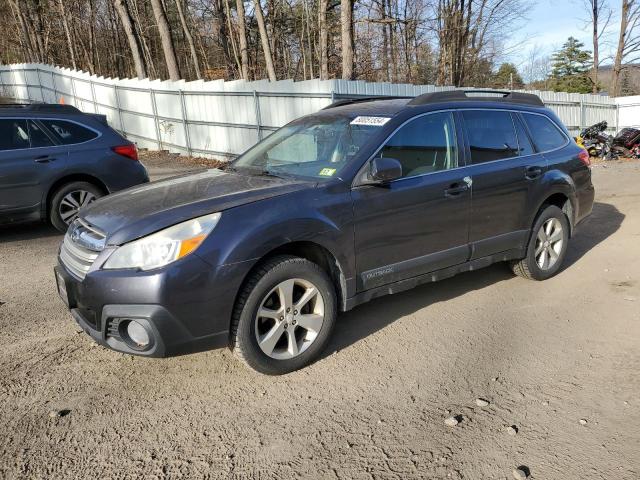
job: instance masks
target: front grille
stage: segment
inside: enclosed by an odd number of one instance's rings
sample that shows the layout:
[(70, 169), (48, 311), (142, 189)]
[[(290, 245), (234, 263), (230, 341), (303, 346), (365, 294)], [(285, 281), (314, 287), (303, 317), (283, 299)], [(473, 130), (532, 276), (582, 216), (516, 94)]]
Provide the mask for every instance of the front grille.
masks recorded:
[(101, 233), (84, 222), (78, 219), (72, 223), (65, 235), (60, 251), (60, 260), (70, 273), (82, 280), (85, 276), (104, 247), (105, 236)]

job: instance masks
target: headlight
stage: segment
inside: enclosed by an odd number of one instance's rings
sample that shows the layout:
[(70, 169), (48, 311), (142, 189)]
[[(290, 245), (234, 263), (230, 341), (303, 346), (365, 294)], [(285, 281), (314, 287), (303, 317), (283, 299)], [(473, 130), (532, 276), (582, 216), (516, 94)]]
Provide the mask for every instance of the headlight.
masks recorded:
[(187, 255), (195, 250), (215, 227), (221, 216), (219, 212), (187, 221), (173, 226), (148, 236), (119, 247), (108, 259), (104, 265), (103, 269), (119, 269), (138, 268), (142, 270), (150, 270), (164, 266)]

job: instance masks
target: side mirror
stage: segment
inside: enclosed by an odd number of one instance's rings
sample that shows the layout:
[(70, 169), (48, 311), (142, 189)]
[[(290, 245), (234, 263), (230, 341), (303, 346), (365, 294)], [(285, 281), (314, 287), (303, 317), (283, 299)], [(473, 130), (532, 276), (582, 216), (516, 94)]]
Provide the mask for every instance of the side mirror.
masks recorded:
[(371, 161), (370, 166), (369, 176), (372, 181), (376, 183), (383, 184), (402, 177), (402, 164), (395, 158), (377, 157)]

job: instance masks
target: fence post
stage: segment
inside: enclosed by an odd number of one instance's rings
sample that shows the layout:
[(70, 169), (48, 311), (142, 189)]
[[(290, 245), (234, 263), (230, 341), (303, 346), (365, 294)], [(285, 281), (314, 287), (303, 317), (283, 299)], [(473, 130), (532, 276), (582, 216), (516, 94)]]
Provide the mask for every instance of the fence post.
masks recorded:
[(98, 106), (96, 98), (95, 90), (95, 86), (91, 77), (89, 80), (92, 97), (92, 100), (94, 108), (94, 113), (98, 114)]
[(43, 85), (42, 84), (41, 71), (39, 67), (40, 66), (36, 67), (37, 76), (39, 85), (40, 85), (41, 100), (43, 103), (45, 102)]
[(58, 102), (57, 96), (58, 98), (58, 93), (57, 84), (55, 78), (56, 75), (54, 71), (52, 69), (51, 73), (53, 86), (54, 92), (54, 103)]
[(584, 100), (581, 99), (579, 103), (580, 105), (580, 122), (579, 131), (582, 131), (586, 126), (586, 112), (585, 107)]
[(157, 140), (158, 150), (162, 150), (162, 141), (159, 121), (155, 93), (150, 86), (149, 90), (152, 107), (152, 111), (154, 116), (154, 120)]
[(253, 91), (253, 92), (256, 121), (257, 130), (258, 136), (258, 141), (262, 140), (262, 134), (261, 115), (259, 102), (259, 98), (258, 94), (256, 90)]
[(123, 123), (122, 110), (120, 104), (117, 84), (114, 84), (114, 90), (116, 103), (116, 107), (118, 114), (120, 126), (120, 129), (121, 133), (125, 134), (124, 124)]
[(180, 89), (179, 92), (181, 106), (183, 125), (186, 143), (188, 155), (191, 156), (192, 152), (189, 132), (188, 127), (188, 121), (186, 111), (186, 106), (183, 89)]
[(75, 86), (74, 77), (70, 75), (69, 77), (71, 81), (72, 92), (73, 98), (73, 102), (75, 107), (78, 108), (78, 100)]

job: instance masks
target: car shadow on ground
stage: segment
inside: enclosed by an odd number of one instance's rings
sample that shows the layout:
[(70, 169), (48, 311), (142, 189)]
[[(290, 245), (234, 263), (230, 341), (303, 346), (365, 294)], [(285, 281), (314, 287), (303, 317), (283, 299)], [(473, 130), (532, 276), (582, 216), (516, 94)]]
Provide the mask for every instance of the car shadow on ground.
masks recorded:
[[(324, 353), (323, 357), (345, 348), (358, 341), (371, 335), (395, 321), (430, 305), (445, 301), (494, 284), (512, 279), (514, 275), (506, 263), (498, 263), (487, 268), (462, 274), (439, 282), (425, 284), (408, 291), (376, 299), (339, 316), (332, 339)], [(596, 202), (591, 217), (579, 226), (569, 244), (569, 249), (565, 258), (564, 269), (569, 268), (577, 262), (589, 251), (605, 240), (619, 229), (625, 217), (614, 205)]]
[(50, 225), (40, 222), (34, 222), (32, 223), (22, 223), (6, 225), (0, 225), (0, 244), (20, 241), (24, 241), (54, 237), (60, 237), (62, 240), (62, 234)]

